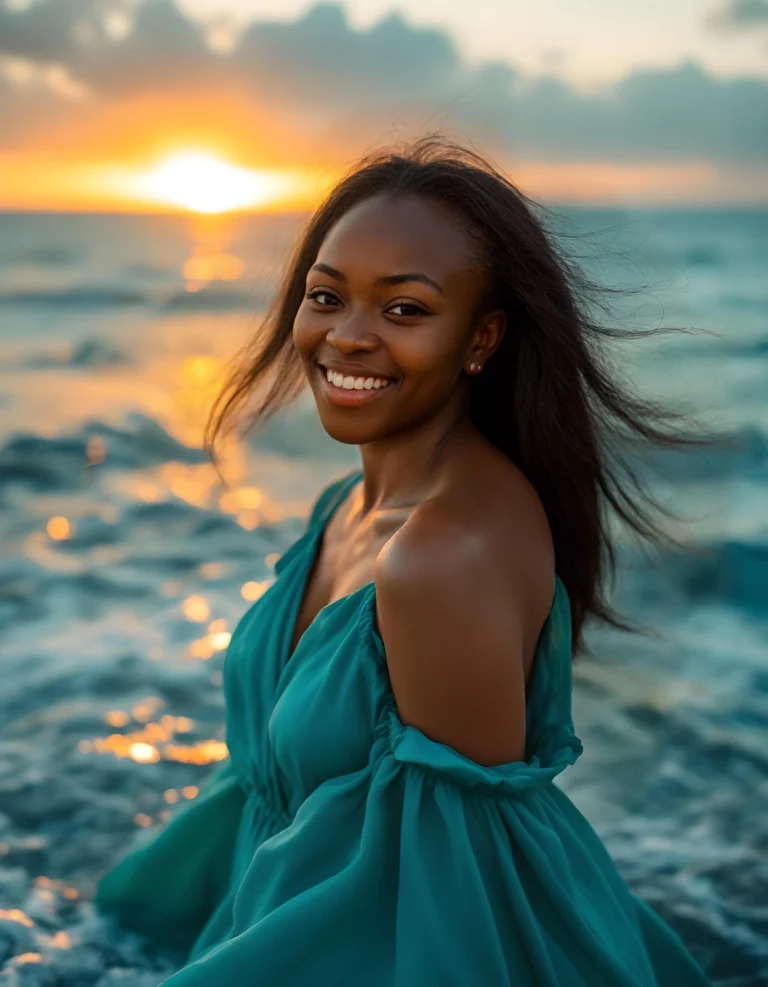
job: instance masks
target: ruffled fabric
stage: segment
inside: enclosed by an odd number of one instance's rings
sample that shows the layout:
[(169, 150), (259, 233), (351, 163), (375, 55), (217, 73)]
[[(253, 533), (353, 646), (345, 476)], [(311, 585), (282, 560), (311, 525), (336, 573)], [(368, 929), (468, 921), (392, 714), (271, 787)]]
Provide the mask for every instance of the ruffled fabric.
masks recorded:
[[(571, 712), (572, 668), (570, 654), (570, 608), (567, 590), (556, 575), (553, 604), (539, 638), (526, 706), (526, 759), (493, 766), (481, 765), (445, 744), (432, 740), (416, 727), (401, 723), (392, 689), (385, 684), (384, 708), (379, 728), (387, 740), (395, 760), (420, 766), (438, 773), (471, 790), (493, 794), (515, 795), (547, 784), (581, 755), (584, 747), (575, 732)], [(368, 649), (377, 662), (387, 684), (388, 674), (384, 644), (376, 625), (375, 594), (373, 588), (362, 606), (360, 630)]]
[(198, 930), (184, 966), (161, 987), (479, 987), (706, 987), (710, 984), (675, 932), (626, 886), (594, 829), (554, 781), (583, 751), (571, 717), (572, 681), (570, 607), (566, 588), (557, 577), (553, 604), (538, 641), (526, 704), (526, 754), (520, 761), (485, 767), (401, 720), (391, 686), (384, 647), (377, 625), (374, 582), (325, 609), (305, 634), (286, 669), (288, 627), (324, 525), (361, 473), (356, 471), (322, 491), (302, 537), (277, 561), (278, 580), (233, 636), (226, 665), (228, 741), (233, 758), (151, 845), (136, 851), (102, 883), (97, 902), (118, 911), (126, 924), (161, 940), (188, 943)]
[[(531, 744), (539, 743), (525, 761), (485, 767), (401, 721), (387, 675), (383, 647), (375, 622), (375, 593), (370, 590), (361, 604), (357, 629), (364, 653), (376, 663), (383, 687), (368, 764), (361, 769), (324, 781), (302, 804), (290, 824), (257, 847), (239, 879), (229, 936), (164, 982), (164, 987), (253, 984), (274, 987), (359, 987), (597, 987), (705, 987), (709, 983), (676, 934), (627, 888), (592, 827), (551, 780), (582, 753), (569, 716), (538, 724)], [(566, 647), (567, 601), (560, 588), (540, 644), (542, 660), (530, 691), (568, 683), (569, 670), (555, 646)]]
[(158, 831), (142, 831), (127, 853), (100, 880), (94, 900), (95, 906), (124, 925), (166, 947), (188, 952), (229, 890), (232, 854), (241, 820), (246, 796), (229, 759), (225, 759), (208, 777), (194, 800), (181, 805), (167, 825)]

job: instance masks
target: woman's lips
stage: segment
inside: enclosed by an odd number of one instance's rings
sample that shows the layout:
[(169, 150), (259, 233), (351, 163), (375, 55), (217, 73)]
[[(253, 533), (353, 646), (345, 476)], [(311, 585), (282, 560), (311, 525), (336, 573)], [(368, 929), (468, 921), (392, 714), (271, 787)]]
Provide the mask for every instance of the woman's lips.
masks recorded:
[(320, 386), (325, 397), (332, 403), (342, 407), (356, 407), (377, 400), (395, 386), (395, 382), (388, 383), (385, 387), (366, 389), (350, 389), (340, 388), (328, 381), (326, 369), (316, 362), (317, 371), (320, 377)]

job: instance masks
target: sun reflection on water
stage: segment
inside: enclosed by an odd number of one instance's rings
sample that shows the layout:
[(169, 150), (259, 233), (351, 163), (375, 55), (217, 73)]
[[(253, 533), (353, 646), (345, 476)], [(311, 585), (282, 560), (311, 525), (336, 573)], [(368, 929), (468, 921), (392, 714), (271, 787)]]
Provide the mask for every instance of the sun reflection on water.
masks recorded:
[(63, 540), (69, 538), (72, 532), (72, 527), (68, 519), (62, 516), (55, 516), (49, 519), (46, 528), (47, 532), (51, 539), (56, 540)]
[(22, 911), (16, 908), (6, 909), (0, 908), (0, 919), (16, 922), (30, 928), (34, 926), (34, 922)]
[(247, 601), (253, 602), (259, 599), (273, 583), (273, 579), (258, 581), (249, 581), (242, 585), (240, 592), (242, 597)]
[(195, 594), (186, 598), (182, 604), (184, 615), (188, 620), (195, 622), (205, 622), (210, 616), (210, 607), (206, 599), (199, 595)]
[(27, 952), (15, 956), (8, 960), (8, 965), (19, 966), (34, 963), (38, 963), (42, 962), (42, 957), (40, 953), (32, 952)]
[[(186, 734), (194, 730), (194, 722), (187, 717), (165, 714), (157, 721), (145, 722), (163, 702), (157, 697), (149, 697), (134, 707), (132, 714), (134, 721), (145, 723), (142, 728), (125, 733), (113, 733), (105, 737), (86, 738), (80, 741), (79, 750), (83, 753), (110, 754), (120, 758), (129, 758), (140, 764), (156, 763), (161, 760), (200, 765), (221, 761), (229, 755), (225, 742), (209, 739), (186, 744), (180, 743), (175, 739), (178, 734)], [(110, 725), (126, 726), (130, 718), (126, 712), (119, 710), (109, 710), (103, 718)]]

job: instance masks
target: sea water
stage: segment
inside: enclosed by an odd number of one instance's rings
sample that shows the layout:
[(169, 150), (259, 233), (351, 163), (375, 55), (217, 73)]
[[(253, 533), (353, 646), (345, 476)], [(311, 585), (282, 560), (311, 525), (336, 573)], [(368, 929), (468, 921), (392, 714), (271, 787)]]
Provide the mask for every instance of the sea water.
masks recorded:
[[(91, 905), (96, 880), (142, 829), (162, 826), (225, 755), (221, 666), (236, 620), (270, 583), (272, 561), (301, 533), (308, 508), (321, 486), (359, 465), (358, 449), (334, 442), (322, 431), (309, 390), (265, 426), (227, 444), (222, 461), (228, 486), (222, 487), (201, 446), (203, 426), (228, 364), (255, 335), (306, 216), (177, 217), (4, 214), (0, 216), (0, 909), (0, 984), (154, 987), (178, 962), (104, 919)], [(585, 754), (557, 781), (600, 833), (627, 882), (676, 929), (717, 985), (768, 985), (768, 253), (767, 211), (596, 211), (569, 209), (560, 214), (590, 238), (563, 238), (590, 275), (614, 286), (644, 289), (617, 300), (616, 321), (628, 329), (691, 326), (693, 333), (657, 333), (615, 345), (616, 367), (644, 394), (696, 415), (699, 425), (728, 444), (696, 454), (660, 453), (641, 460), (650, 491), (679, 515), (666, 529), (697, 552), (667, 550), (647, 556), (618, 528), (619, 568), (609, 598), (621, 613), (651, 629), (643, 636), (587, 625), (589, 652), (575, 663), (574, 720)]]

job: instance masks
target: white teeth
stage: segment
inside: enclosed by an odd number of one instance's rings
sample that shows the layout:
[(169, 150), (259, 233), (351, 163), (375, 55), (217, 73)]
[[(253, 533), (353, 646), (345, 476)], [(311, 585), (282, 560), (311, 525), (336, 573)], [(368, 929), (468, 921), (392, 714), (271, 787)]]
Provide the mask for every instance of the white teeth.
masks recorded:
[(378, 389), (388, 386), (391, 382), (388, 380), (370, 377), (366, 378), (349, 376), (345, 376), (340, 373), (336, 373), (330, 370), (326, 370), (326, 374), (327, 380), (335, 386), (344, 389)]

